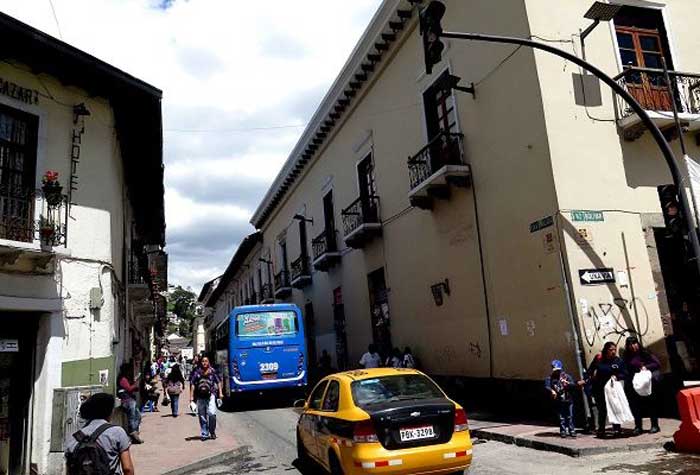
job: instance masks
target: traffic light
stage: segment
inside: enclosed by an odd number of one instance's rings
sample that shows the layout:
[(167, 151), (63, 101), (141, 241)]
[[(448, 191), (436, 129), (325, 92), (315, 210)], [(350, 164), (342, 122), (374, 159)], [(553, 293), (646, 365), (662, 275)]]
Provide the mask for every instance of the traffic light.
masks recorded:
[(432, 68), (442, 60), (442, 53), (445, 47), (440, 38), (443, 31), (441, 21), (446, 11), (446, 7), (442, 2), (435, 0), (430, 3), (420, 14), (420, 32), (422, 36), (425, 57), (426, 73), (432, 75)]
[(684, 222), (684, 218), (680, 210), (680, 206), (678, 200), (678, 191), (676, 185), (664, 185), (658, 187), (658, 192), (665, 223), (668, 233), (668, 237), (682, 237), (685, 233), (686, 227)]

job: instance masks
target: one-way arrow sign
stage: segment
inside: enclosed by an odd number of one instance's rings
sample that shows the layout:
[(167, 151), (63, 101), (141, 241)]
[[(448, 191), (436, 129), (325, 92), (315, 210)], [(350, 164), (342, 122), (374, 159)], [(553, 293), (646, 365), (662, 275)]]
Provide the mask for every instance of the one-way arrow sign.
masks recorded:
[(605, 268), (601, 269), (580, 269), (579, 272), (580, 281), (582, 285), (589, 285), (604, 284), (615, 283), (614, 269), (610, 268)]

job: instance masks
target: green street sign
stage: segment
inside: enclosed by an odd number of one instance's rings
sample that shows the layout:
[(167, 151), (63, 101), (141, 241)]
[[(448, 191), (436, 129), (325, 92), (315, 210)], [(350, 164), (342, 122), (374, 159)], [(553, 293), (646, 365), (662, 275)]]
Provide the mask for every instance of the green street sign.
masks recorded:
[(529, 227), (531, 234), (538, 231), (549, 227), (554, 225), (554, 221), (552, 216), (547, 217), (535, 222), (531, 223)]
[(605, 220), (603, 211), (595, 211), (577, 210), (571, 212), (572, 216), (572, 220), (575, 222), (602, 222)]

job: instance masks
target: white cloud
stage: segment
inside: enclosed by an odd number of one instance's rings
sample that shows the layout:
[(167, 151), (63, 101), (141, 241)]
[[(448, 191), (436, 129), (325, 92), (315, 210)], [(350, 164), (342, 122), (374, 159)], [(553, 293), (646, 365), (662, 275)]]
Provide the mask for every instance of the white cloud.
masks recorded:
[[(226, 0), (53, 0), (65, 41), (164, 90), (164, 112), (166, 179), (166, 208), (171, 283), (192, 286), (197, 292), (204, 282), (222, 273), (242, 236), (253, 231), (247, 220), (282, 164), (303, 129), (298, 128), (240, 132), (244, 129), (305, 123), (346, 60), (381, 0), (258, 0), (249, 2)], [(1, 11), (52, 35), (59, 36), (49, 3), (42, 0), (0, 0)], [(167, 129), (228, 129), (224, 132), (175, 132)]]

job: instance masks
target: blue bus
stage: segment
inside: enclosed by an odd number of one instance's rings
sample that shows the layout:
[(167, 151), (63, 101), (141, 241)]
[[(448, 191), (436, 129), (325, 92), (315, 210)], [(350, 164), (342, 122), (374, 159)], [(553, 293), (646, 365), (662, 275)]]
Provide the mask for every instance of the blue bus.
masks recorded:
[(258, 392), (280, 389), (304, 389), (307, 384), (307, 354), (302, 314), (298, 307), (292, 304), (274, 304), (235, 307), (226, 319), (218, 325), (216, 332), (216, 365), (221, 371), (223, 375), (225, 393), (228, 398), (237, 393)]

